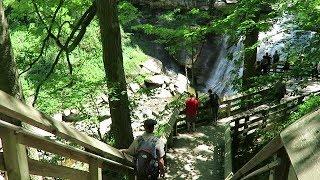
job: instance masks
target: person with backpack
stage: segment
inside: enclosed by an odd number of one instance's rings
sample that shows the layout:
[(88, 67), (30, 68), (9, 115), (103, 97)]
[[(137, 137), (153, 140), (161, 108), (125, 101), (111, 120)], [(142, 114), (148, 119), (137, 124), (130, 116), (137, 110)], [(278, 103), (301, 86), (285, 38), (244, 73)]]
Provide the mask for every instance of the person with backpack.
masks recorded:
[(206, 104), (207, 105), (205, 106), (210, 108), (210, 113), (212, 117), (213, 123), (216, 123), (218, 118), (219, 105), (219, 101), (220, 101), (219, 97), (216, 92), (213, 92), (210, 88), (208, 91), (209, 98)]
[(190, 132), (192, 125), (192, 131), (195, 132), (195, 125), (197, 118), (198, 111), (199, 105), (199, 100), (192, 94), (190, 94), (188, 99), (186, 100), (185, 105), (186, 105), (185, 110), (186, 117), (187, 131)]
[(267, 52), (263, 57), (262, 62), (261, 60), (262, 72), (263, 74), (267, 74), (269, 72), (271, 63), (271, 57)]
[(134, 140), (128, 149), (120, 150), (123, 152), (132, 155), (134, 158), (135, 170), (138, 180), (155, 180), (159, 178), (159, 176), (164, 177), (165, 174), (164, 169), (164, 160), (163, 158), (165, 154), (164, 145), (163, 141), (156, 137), (154, 133), (154, 127), (157, 123), (157, 121), (150, 119), (144, 121), (145, 133), (135, 139)]

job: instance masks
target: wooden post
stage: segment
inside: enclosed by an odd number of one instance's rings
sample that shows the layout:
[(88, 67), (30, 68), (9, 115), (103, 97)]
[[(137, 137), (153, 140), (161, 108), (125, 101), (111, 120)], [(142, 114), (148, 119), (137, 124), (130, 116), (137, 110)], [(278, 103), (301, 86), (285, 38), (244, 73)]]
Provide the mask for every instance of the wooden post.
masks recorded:
[[(274, 168), (270, 170), (269, 176), (269, 180), (275, 180), (275, 168)], [(277, 160), (277, 156), (276, 155), (273, 157), (275, 162)]]
[(230, 116), (231, 116), (231, 102), (230, 100), (227, 104), (226, 111), (227, 109), (227, 115)]
[(260, 113), (262, 113), (263, 119), (262, 126), (260, 127), (265, 128), (267, 126), (267, 122), (268, 116), (269, 114), (267, 110), (265, 110)]
[(247, 116), (245, 116), (244, 128), (243, 133), (243, 134), (245, 137), (246, 138), (248, 130), (248, 124), (250, 117), (248, 114)]
[(237, 119), (236, 118), (235, 123), (233, 137), (233, 145), (234, 143), (233, 150), (233, 151), (236, 155), (238, 151), (239, 141), (239, 136), (238, 138), (239, 134), (238, 130), (239, 128), (239, 121), (241, 120)]
[(30, 179), (29, 175), (29, 171), (27, 157), (26, 149), (24, 145), (18, 143), (17, 140), (16, 136), (14, 131), (10, 130), (0, 127), (0, 134), (2, 138), (3, 148), (3, 153), (6, 171), (7, 171), (7, 175), (9, 180), (28, 180)]
[(177, 121), (176, 121), (173, 128), (173, 136), (177, 136), (178, 135), (177, 128)]
[(99, 161), (97, 159), (91, 158), (89, 164), (89, 172), (90, 180), (102, 180), (102, 171), (100, 167), (99, 169)]
[(287, 153), (286, 152), (285, 148), (283, 147), (278, 151), (277, 155), (280, 159), (280, 165), (276, 167), (275, 172), (275, 180), (278, 180), (287, 179), (289, 172), (289, 170), (291, 163)]

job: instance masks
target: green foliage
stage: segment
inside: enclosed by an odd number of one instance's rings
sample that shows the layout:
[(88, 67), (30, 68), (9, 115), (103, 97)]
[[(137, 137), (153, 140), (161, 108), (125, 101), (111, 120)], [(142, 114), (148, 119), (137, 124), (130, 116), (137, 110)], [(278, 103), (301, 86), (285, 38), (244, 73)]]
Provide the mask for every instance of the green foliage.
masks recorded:
[(133, 26), (133, 30), (138, 31), (143, 31), (145, 34), (150, 35), (155, 37), (155, 41), (164, 45), (171, 55), (176, 55), (183, 50), (187, 50), (191, 55), (192, 48), (201, 43), (205, 35), (206, 25), (213, 16), (208, 11), (197, 9), (192, 9), (188, 11), (179, 9), (174, 9), (176, 10), (164, 11), (156, 18), (150, 20), (147, 23)]
[[(86, 33), (79, 45), (69, 56), (73, 71), (71, 76), (65, 54), (62, 55), (53, 73), (42, 87), (36, 104), (37, 108), (49, 114), (53, 114), (66, 109), (77, 109), (83, 114), (82, 118), (90, 118), (90, 114), (91, 108), (87, 108), (92, 100), (91, 98), (108, 91), (105, 85), (105, 75), (104, 66), (102, 62), (102, 55), (98, 20), (94, 19), (86, 29)], [(28, 68), (30, 63), (36, 60), (40, 53), (41, 47), (47, 33), (44, 29), (45, 25), (40, 22), (39, 18), (35, 12), (35, 7), (30, 0), (23, 1), (23, 2), (13, 0), (11, 1), (6, 1), (6, 6), (14, 9), (9, 12), (9, 20), (11, 32), (11, 38), (15, 56), (20, 72)], [(23, 90), (29, 104), (33, 99), (35, 89), (44, 78), (51, 67), (59, 49), (52, 38), (45, 47), (44, 53), (37, 63), (35, 63), (29, 71), (21, 75)], [(83, 1), (73, 0), (64, 4), (58, 12), (56, 20), (52, 27), (52, 32), (57, 36), (59, 27), (64, 24), (60, 32), (60, 41), (64, 43), (69, 35), (74, 25), (82, 15), (92, 2), (88, 0)], [(130, 81), (140, 80), (144, 78), (136, 73), (140, 63), (146, 61), (147, 57), (136, 43), (130, 39), (132, 34), (122, 32), (124, 67), (126, 74)], [(60, 0), (48, 1), (35, 1), (47, 26), (50, 24), (52, 16)], [(122, 3), (119, 5), (121, 13), (119, 17), (125, 17), (131, 6), (127, 3)], [(130, 23), (133, 19), (127, 18), (124, 24)], [(132, 9), (131, 14), (138, 14), (136, 9)]]
[(139, 24), (138, 19), (142, 17), (142, 15), (138, 9), (130, 3), (126, 1), (121, 1), (119, 4), (119, 20), (123, 27), (127, 29), (129, 29), (134, 25)]
[[(170, 118), (172, 117), (168, 116), (172, 112), (176, 109), (177, 109), (180, 111), (184, 107), (185, 99), (189, 96), (185, 93), (177, 97), (172, 101), (166, 105), (164, 110), (161, 112), (160, 112), (158, 117), (157, 118), (157, 119), (161, 119), (170, 117)], [(170, 129), (170, 127), (168, 123), (163, 124), (159, 125), (155, 132), (155, 134), (159, 137), (163, 135), (165, 133)], [(176, 118), (180, 118), (178, 117), (173, 117)]]
[(296, 111), (291, 114), (287, 119), (274, 119), (273, 122), (275, 123), (272, 127), (272, 129), (267, 130), (269, 131), (263, 130), (259, 130), (258, 132), (258, 136), (261, 136), (261, 141), (259, 146), (261, 147), (266, 144), (282, 131), (287, 127), (301, 118), (306, 115), (312, 112), (318, 108), (320, 107), (320, 96), (311, 96), (310, 98), (306, 100), (303, 104), (299, 105)]

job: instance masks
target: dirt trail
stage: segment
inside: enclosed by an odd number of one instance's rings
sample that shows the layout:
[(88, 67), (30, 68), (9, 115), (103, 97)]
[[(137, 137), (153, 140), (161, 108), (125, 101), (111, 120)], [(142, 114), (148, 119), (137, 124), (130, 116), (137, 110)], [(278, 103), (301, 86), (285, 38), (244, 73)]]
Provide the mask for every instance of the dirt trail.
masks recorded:
[(174, 141), (174, 148), (169, 150), (169, 153), (167, 153), (168, 167), (167, 172), (166, 179), (175, 179), (188, 180), (199, 179), (204, 180), (208, 179), (213, 180), (223, 180), (223, 161), (224, 137), (225, 127), (217, 125), (219, 126), (206, 126), (198, 127), (194, 133), (180, 133)]

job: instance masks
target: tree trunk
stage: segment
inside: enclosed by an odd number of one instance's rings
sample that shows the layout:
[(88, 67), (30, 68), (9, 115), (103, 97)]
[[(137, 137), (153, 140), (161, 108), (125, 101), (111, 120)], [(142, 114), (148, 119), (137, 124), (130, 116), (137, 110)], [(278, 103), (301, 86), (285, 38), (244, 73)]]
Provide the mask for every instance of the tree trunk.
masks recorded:
[(245, 53), (244, 58), (244, 62), (243, 81), (243, 85), (241, 85), (245, 88), (247, 88), (251, 87), (252, 83), (250, 79), (251, 77), (255, 76), (255, 65), (257, 54), (257, 48), (251, 48), (258, 42), (258, 38), (259, 32), (257, 28), (255, 28), (246, 33), (246, 37), (244, 41), (244, 46), (246, 50)]
[[(17, 68), (14, 58), (11, 43), (8, 24), (7, 20), (4, 13), (3, 3), (0, 0), (0, 90), (5, 92), (18, 99), (23, 100), (23, 96)], [(4, 160), (6, 164), (7, 171), (7, 175), (9, 179), (29, 179), (29, 172), (27, 163), (27, 159), (26, 150), (25, 146), (16, 142), (16, 138), (13, 132), (9, 132), (4, 136), (7, 137), (2, 140), (3, 150)], [(21, 126), (21, 122), (20, 121), (6, 116), (0, 113), (0, 119), (16, 125)]]
[(6, 17), (5, 17), (3, 8), (2, 1), (0, 1), (0, 36), (1, 34), (0, 41), (0, 89), (5, 92), (17, 98), (18, 99), (23, 100), (23, 97), (22, 92), (20, 87), (18, 71), (17, 70), (16, 63), (13, 56), (12, 48), (10, 38), (9, 29)]
[(117, 5), (116, 0), (97, 0), (97, 13), (99, 20), (101, 37), (103, 52), (103, 59), (106, 76), (107, 83), (109, 94), (109, 103), (111, 116), (112, 120), (111, 131), (114, 136), (115, 140), (115, 146), (118, 148), (126, 148), (129, 146), (133, 139), (130, 117), (129, 104), (126, 85), (125, 75), (123, 67), (123, 60), (121, 42), (120, 26), (119, 26)]

